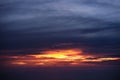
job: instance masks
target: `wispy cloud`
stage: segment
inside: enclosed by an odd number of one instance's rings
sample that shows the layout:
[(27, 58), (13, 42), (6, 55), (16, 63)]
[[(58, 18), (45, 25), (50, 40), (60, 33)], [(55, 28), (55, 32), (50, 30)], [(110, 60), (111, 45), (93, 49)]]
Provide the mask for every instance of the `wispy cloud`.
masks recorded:
[(13, 66), (17, 65), (30, 66), (28, 67), (35, 66), (39, 66), (43, 67), (48, 66), (46, 67), (54, 66), (52, 67), (58, 66), (56, 67), (64, 66), (62, 67), (71, 66), (76, 66), (78, 67), (83, 66), (87, 67), (85, 66), (94, 66), (94, 68), (97, 64), (98, 63), (104, 64), (102, 63), (106, 62), (110, 62), (111, 63), (113, 61), (120, 61), (120, 57), (117, 57), (113, 56), (115, 57), (110, 56), (112, 57), (108, 56), (98, 55), (93, 54), (95, 55), (86, 55), (82, 50), (78, 49), (58, 49), (54, 50), (50, 50), (42, 51), (42, 52), (38, 54), (34, 54), (20, 55), (11, 55), (13, 56), (7, 55), (9, 56), (5, 55), (1, 56), (1, 59), (4, 59), (4, 64), (1, 65), (8, 65)]

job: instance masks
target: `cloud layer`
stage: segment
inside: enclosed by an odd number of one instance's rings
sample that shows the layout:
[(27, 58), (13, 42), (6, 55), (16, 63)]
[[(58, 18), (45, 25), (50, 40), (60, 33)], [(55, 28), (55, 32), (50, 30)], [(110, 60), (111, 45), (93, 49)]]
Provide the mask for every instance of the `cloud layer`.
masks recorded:
[[(0, 11), (1, 9), (0, 17), (1, 17), (0, 21), (1, 31), (0, 31), (2, 35), (1, 36), (2, 40), (0, 42), (1, 46), (1, 50), (10, 49), (18, 49), (35, 48), (39, 48), (41, 49), (46, 48), (50, 48), (55, 45), (58, 45), (62, 43), (72, 43), (74, 44), (69, 47), (73, 47), (82, 48), (87, 52), (98, 53), (104, 52), (102, 53), (109, 53), (113, 54), (118, 55), (119, 49), (118, 51), (119, 46), (118, 43), (120, 39), (119, 35), (118, 35), (120, 28), (119, 29), (120, 23), (120, 1), (118, 0), (114, 0), (114, 2), (111, 0), (90, 0), (92, 1), (86, 0), (35, 0), (6, 0), (2, 0), (0, 4)], [(63, 48), (67, 46), (62, 46)]]

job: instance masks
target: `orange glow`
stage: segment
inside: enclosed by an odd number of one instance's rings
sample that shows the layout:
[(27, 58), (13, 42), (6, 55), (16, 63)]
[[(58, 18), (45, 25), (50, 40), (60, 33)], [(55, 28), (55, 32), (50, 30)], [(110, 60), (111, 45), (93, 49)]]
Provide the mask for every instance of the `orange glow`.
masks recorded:
[[(85, 55), (81, 50), (75, 49), (69, 49), (65, 50), (54, 50), (44, 51), (39, 54), (24, 55), (14, 56), (9, 56), (10, 59), (13, 59), (7, 63), (9, 63), (13, 65), (23, 65), (38, 66), (81, 66), (81, 64), (93, 63), (95, 62), (99, 63), (97, 62), (113, 61), (120, 60), (119, 56), (118, 58), (110, 57), (101, 57), (90, 55)], [(8, 59), (8, 56), (7, 57)]]
[(17, 62), (13, 62), (12, 64), (21, 65), (27, 64), (24, 62), (15, 61)]
[(99, 58), (91, 60), (86, 60), (88, 59), (83, 60), (83, 62), (100, 62), (111, 61), (120, 60), (120, 58), (117, 58), (108, 57), (104, 58)]
[(56, 50), (52, 51), (46, 51), (41, 53), (43, 54), (35, 55), (30, 55), (35, 57), (38, 58), (43, 58), (41, 57), (48, 58), (57, 58), (62, 59), (63, 58), (67, 58), (74, 55), (77, 55), (83, 52), (79, 50), (80, 51), (76, 50)]

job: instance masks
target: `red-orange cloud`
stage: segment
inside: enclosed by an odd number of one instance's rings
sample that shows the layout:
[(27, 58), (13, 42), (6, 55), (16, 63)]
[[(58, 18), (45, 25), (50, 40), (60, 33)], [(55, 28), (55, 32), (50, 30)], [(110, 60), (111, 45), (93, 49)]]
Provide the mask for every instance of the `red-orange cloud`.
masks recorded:
[(34, 54), (22, 55), (16, 56), (18, 55), (12, 56), (5, 56), (3, 57), (11, 60), (9, 61), (5, 64), (16, 65), (24, 65), (29, 66), (27, 65), (32, 66), (81, 66), (81, 64), (90, 63), (97, 63), (109, 61), (115, 61), (120, 60), (120, 58), (118, 57), (102, 57), (90, 55), (83, 55), (85, 54), (81, 51), (83, 50), (77, 49), (67, 49), (63, 50), (64, 49), (60, 50), (48, 50), (44, 51), (39, 54)]

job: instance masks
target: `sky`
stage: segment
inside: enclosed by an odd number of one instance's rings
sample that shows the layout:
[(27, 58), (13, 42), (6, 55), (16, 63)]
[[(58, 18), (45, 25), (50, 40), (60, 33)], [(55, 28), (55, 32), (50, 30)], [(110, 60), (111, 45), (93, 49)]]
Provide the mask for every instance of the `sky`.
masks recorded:
[[(66, 0), (1, 0), (0, 3), (0, 52), (1, 62), (2, 64), (6, 64), (5, 62), (9, 63), (15, 61), (24, 61), (27, 63), (29, 63), (26, 59), (31, 60), (36, 60), (35, 55), (44, 56), (44, 52), (48, 52), (46, 55), (45, 53), (45, 58), (49, 59), (51, 60), (51, 56), (48, 58), (49, 54), (49, 50), (50, 52), (56, 54), (60, 54), (58, 52), (66, 51), (64, 52), (66, 53), (70, 52), (67, 50), (72, 50), (73, 53), (72, 56), (76, 56), (76, 54), (74, 54), (74, 50), (78, 49), (76, 50), (82, 51), (82, 57), (84, 57), (88, 60), (92, 61), (101, 59), (106, 62), (107, 61), (102, 58), (107, 58), (108, 62), (109, 62), (110, 59), (110, 63), (103, 63), (104, 64), (111, 65), (115, 65), (117, 68), (119, 64), (120, 54), (119, 55), (120, 47), (119, 43), (120, 39), (119, 33), (120, 27), (120, 0)], [(66, 55), (61, 55), (68, 58), (70, 56), (65, 54)], [(81, 54), (77, 54), (77, 56), (81, 57)], [(84, 78), (78, 78), (80, 79), (89, 80)], [(60, 59), (61, 61), (65, 61), (65, 59)], [(52, 58), (56, 59), (55, 55)], [(13, 57), (17, 57), (18, 58), (14, 59), (13, 58)], [(7, 72), (5, 74), (10, 73), (6, 71), (3, 72)], [(71, 71), (71, 74), (75, 73), (73, 72)], [(105, 80), (110, 78), (107, 77)], [(114, 61), (117, 57), (117, 62), (116, 60)], [(88, 69), (88, 74), (90, 74)], [(86, 57), (87, 56), (92, 56), (90, 57)], [(95, 71), (94, 74), (98, 71)], [(32, 58), (28, 58), (32, 56)], [(30, 63), (31, 64), (33, 65), (33, 63)], [(112, 71), (111, 74), (109, 75), (112, 75)], [(64, 80), (64, 76), (63, 79), (61, 80)], [(91, 80), (94, 79), (90, 78)], [(113, 78), (110, 79), (113, 80)], [(82, 62), (81, 60), (80, 63)], [(40, 78), (36, 79), (37, 80)], [(21, 79), (24, 80), (26, 79)]]

